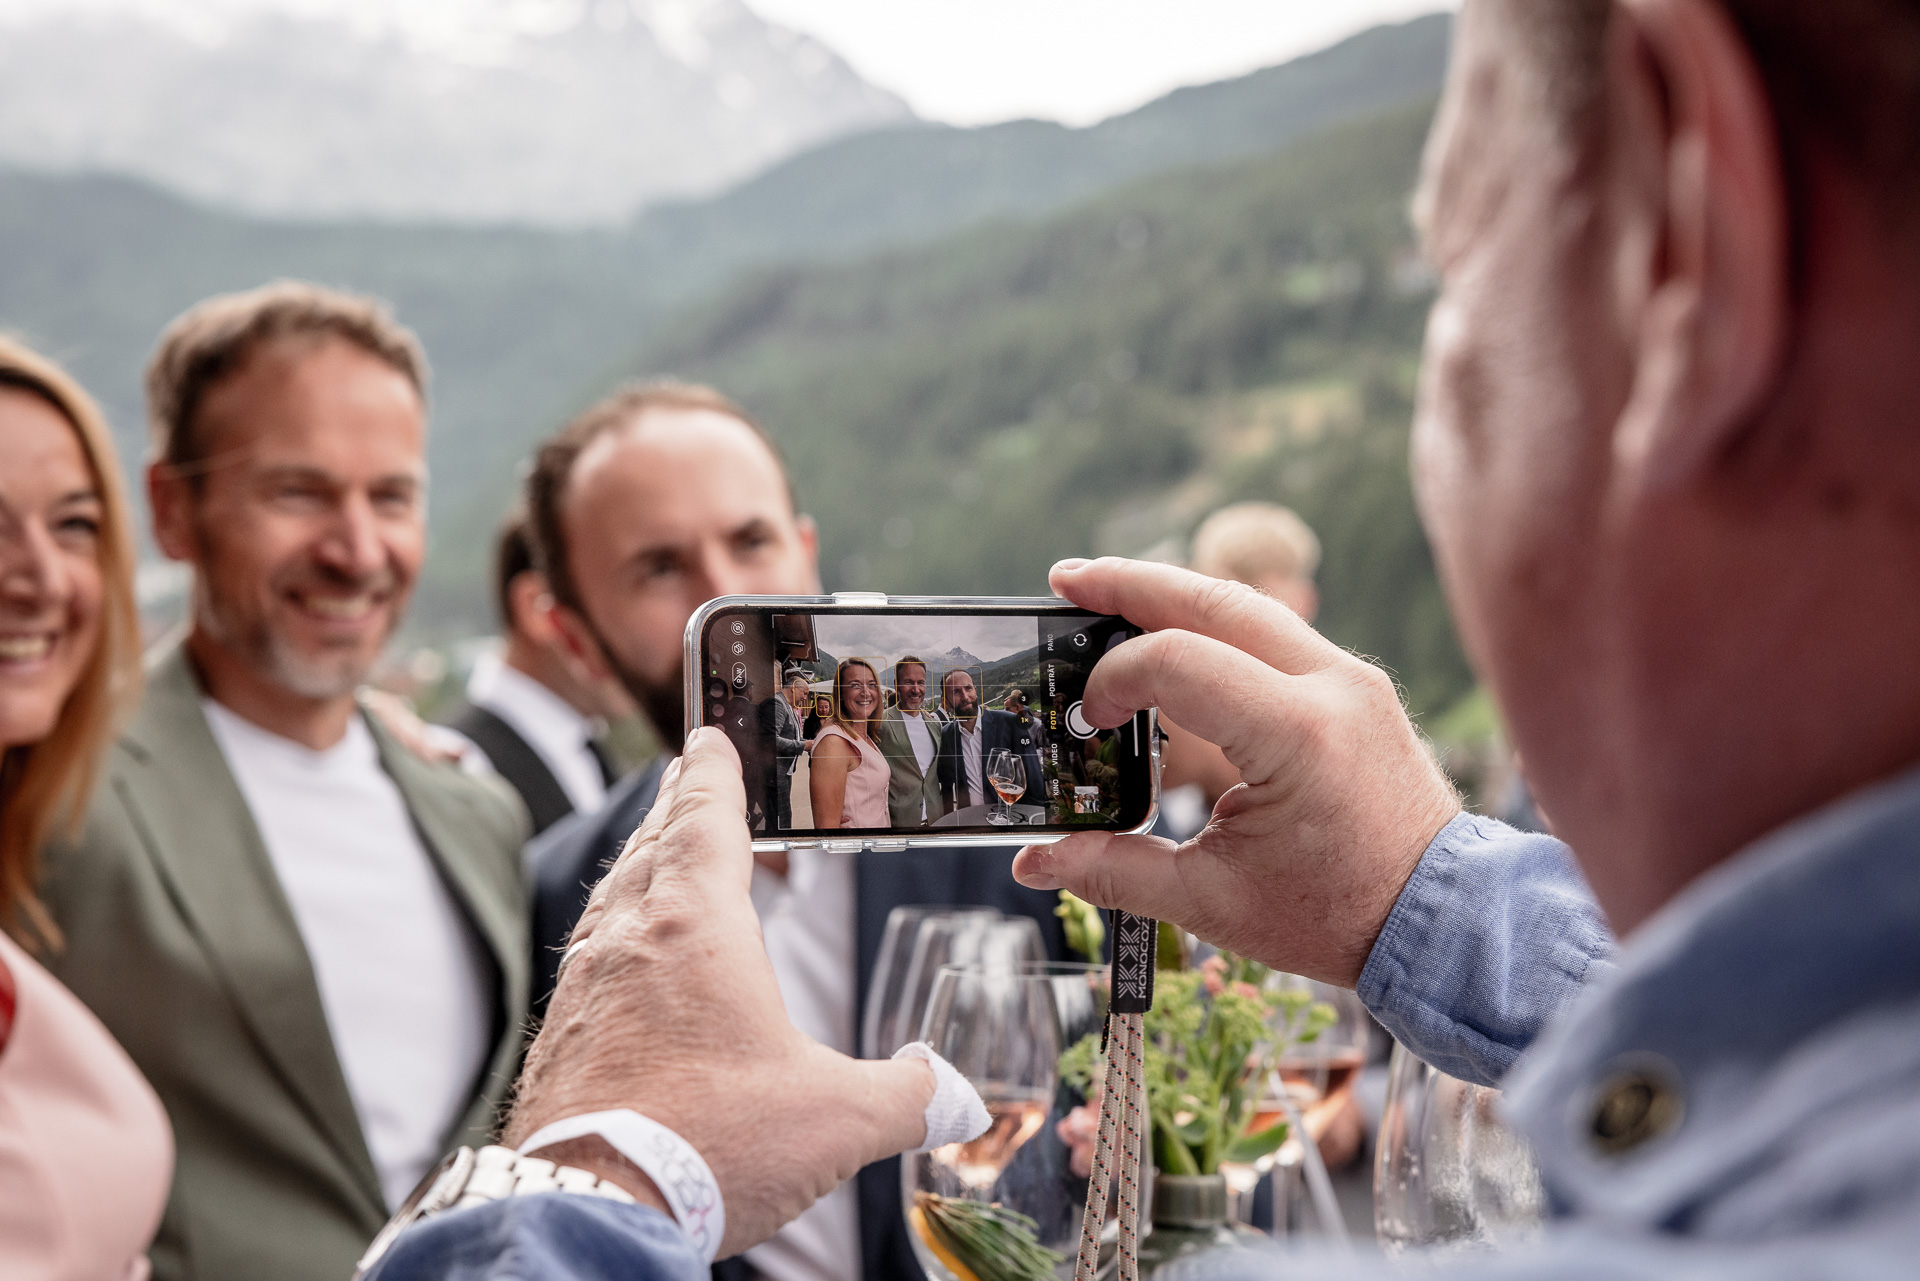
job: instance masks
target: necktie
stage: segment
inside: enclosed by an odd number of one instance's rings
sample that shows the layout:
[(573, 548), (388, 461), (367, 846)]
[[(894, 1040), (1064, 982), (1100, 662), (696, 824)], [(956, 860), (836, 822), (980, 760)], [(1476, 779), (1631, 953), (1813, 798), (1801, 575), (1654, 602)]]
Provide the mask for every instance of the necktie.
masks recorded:
[(598, 764), (604, 784), (610, 787), (620, 779), (621, 774), (610, 752), (598, 738), (589, 738), (586, 744), (587, 748)]

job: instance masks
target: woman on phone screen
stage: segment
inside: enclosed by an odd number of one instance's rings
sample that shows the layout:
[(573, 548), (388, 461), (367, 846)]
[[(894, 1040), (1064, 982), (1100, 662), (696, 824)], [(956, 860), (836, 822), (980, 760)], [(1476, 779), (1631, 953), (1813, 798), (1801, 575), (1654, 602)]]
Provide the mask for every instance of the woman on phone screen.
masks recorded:
[(843, 660), (836, 671), (832, 718), (824, 724), (813, 743), (809, 787), (815, 822), (818, 828), (888, 828), (891, 822), (887, 799), (891, 771), (876, 740), (882, 707), (880, 682), (874, 667), (861, 659)]
[(58, 930), (34, 895), (37, 848), (54, 830), (78, 818), (102, 754), (139, 686), (139, 624), (132, 589), (132, 545), (117, 463), (104, 421), (86, 394), (55, 366), (13, 342), (0, 341), (0, 569), (0, 1276), (135, 1280), (149, 1274), (144, 1250), (159, 1222), (173, 1165), (170, 1125), (156, 1096), (103, 1025), (28, 953), (59, 948)]

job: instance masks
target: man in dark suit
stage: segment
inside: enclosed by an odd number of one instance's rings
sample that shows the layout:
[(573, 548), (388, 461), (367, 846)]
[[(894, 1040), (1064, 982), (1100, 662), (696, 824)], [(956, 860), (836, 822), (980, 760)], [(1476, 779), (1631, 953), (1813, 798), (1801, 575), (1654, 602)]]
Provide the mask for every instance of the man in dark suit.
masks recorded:
[(800, 710), (810, 697), (808, 672), (797, 666), (785, 670), (781, 691), (761, 704), (758, 710), (759, 724), (764, 740), (771, 744), (772, 763), (767, 771), (768, 813), (774, 817), (773, 830), (785, 830), (791, 827), (791, 791), (793, 775), (798, 759), (807, 751)]
[(501, 655), (483, 655), (468, 681), (465, 701), (443, 723), (485, 757), (485, 762), (514, 788), (527, 808), (535, 835), (572, 813), (597, 810), (619, 773), (611, 756), (600, 741), (610, 691), (589, 680), (563, 646), (550, 618), (551, 601), (544, 575), (535, 568), (523, 513), (515, 511), (502, 524), (495, 546), (495, 601), (506, 644)]
[(1019, 717), (1009, 711), (979, 708), (979, 694), (971, 674), (962, 668), (948, 671), (942, 678), (942, 704), (950, 719), (941, 737), (939, 772), (943, 814), (991, 802), (997, 796), (987, 777), (987, 763), (998, 749), (1013, 751), (1023, 759), (1027, 776), (1025, 790), (1016, 800), (1023, 803), (1045, 795), (1038, 745), (1031, 720), (1024, 726)]
[[(555, 616), (584, 653), (627, 687), (676, 751), (684, 736), (682, 655), (686, 621), (701, 604), (719, 595), (818, 593), (814, 524), (797, 511), (783, 464), (762, 430), (736, 405), (708, 389), (669, 384), (629, 389), (587, 411), (541, 448), (528, 481), (528, 507), (536, 550), (556, 600)], [(1009, 875), (1013, 849), (851, 854), (804, 849), (757, 854), (752, 889), (763, 941), (794, 1025), (825, 1044), (850, 1053), (887, 916), (894, 907), (910, 904), (985, 904), (1034, 918), (1055, 957), (1066, 955), (1052, 894), (1023, 889)], [(886, 1279), (919, 1275), (905, 1236), (897, 1160), (870, 1167), (762, 1245), (716, 1268), (725, 1277)], [(600, 813), (564, 820), (529, 847), (536, 897), (536, 1000), (550, 994), (562, 951), (592, 887), (652, 804), (665, 763), (662, 759), (617, 787)]]

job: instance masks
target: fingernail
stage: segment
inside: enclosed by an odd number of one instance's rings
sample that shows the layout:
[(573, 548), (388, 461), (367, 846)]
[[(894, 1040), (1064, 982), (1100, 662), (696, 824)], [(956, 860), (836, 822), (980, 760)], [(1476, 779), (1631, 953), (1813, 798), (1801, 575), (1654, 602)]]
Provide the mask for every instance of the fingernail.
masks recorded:
[(1016, 858), (1013, 870), (1014, 878), (1022, 885), (1035, 890), (1051, 891), (1063, 888), (1059, 879), (1042, 865), (1035, 865), (1043, 856), (1036, 855), (1029, 859), (1027, 850)]
[(1068, 558), (1056, 562), (1052, 569), (1062, 572), (1072, 572), (1082, 569), (1091, 562), (1083, 558)]

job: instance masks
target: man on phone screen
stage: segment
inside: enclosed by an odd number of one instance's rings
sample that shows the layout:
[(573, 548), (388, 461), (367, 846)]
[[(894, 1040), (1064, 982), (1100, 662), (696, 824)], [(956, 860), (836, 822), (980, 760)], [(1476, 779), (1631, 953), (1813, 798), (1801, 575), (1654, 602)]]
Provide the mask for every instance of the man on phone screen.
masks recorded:
[(936, 762), (945, 725), (936, 710), (927, 707), (928, 681), (926, 663), (910, 654), (894, 664), (894, 687), (899, 703), (882, 715), (878, 740), (891, 772), (888, 801), (891, 821), (895, 827), (919, 827), (943, 813)]
[(1037, 744), (1023, 731), (1017, 716), (1005, 710), (981, 709), (979, 692), (970, 671), (955, 668), (942, 676), (942, 704), (950, 719), (942, 736), (939, 775), (943, 815), (987, 804), (993, 799), (993, 787), (987, 776), (987, 765), (996, 750), (1013, 751), (1022, 758), (1027, 774), (1025, 789), (1015, 802), (1029, 802), (1043, 794)]

